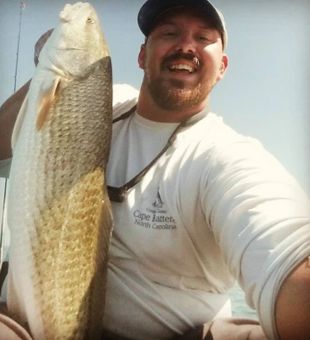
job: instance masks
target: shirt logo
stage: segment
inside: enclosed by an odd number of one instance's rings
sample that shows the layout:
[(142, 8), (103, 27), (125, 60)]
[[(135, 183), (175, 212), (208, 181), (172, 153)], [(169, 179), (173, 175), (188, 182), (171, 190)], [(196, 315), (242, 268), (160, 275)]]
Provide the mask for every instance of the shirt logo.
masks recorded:
[(161, 209), (162, 208), (164, 203), (163, 202), (160, 195), (159, 191), (158, 189), (155, 201), (152, 204), (152, 206), (157, 209)]
[[(176, 230), (176, 224), (175, 220), (168, 212), (165, 208), (165, 204), (162, 199), (158, 188), (155, 198), (151, 201), (142, 201), (146, 203), (138, 209), (134, 210), (133, 215), (134, 220), (134, 224), (140, 227), (144, 227), (145, 229), (160, 230), (166, 231), (169, 230)], [(149, 204), (148, 202), (153, 202)]]

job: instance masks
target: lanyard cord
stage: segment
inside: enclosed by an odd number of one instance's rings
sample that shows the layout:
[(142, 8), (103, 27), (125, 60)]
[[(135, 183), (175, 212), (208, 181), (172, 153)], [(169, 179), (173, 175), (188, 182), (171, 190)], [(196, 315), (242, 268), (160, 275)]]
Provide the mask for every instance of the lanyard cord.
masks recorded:
[[(108, 192), (109, 197), (111, 201), (118, 202), (123, 202), (127, 195), (128, 190), (134, 186), (139, 182), (140, 182), (143, 177), (147, 172), (158, 160), (168, 149), (174, 142), (176, 138), (177, 133), (186, 125), (187, 119), (179, 124), (172, 133), (163, 149), (159, 152), (155, 158), (135, 176), (129, 181), (123, 185), (119, 187), (107, 186)], [(119, 117), (113, 120), (113, 123), (127, 118), (136, 111), (136, 106), (135, 106), (129, 110)]]

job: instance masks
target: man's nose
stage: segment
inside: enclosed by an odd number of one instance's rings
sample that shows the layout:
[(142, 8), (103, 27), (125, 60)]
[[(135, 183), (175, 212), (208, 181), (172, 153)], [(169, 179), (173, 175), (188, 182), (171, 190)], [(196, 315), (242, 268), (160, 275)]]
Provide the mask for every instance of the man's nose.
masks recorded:
[(194, 53), (196, 50), (196, 46), (193, 37), (188, 34), (181, 35), (178, 41), (177, 47), (177, 51), (180, 51), (186, 53)]

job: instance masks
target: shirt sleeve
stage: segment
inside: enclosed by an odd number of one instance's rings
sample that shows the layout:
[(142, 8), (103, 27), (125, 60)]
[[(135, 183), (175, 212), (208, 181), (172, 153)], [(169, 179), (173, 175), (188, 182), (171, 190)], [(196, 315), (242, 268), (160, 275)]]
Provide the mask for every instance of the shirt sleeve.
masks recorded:
[(139, 95), (139, 91), (133, 87), (127, 84), (117, 84), (113, 85), (113, 116), (114, 118), (124, 113), (131, 108), (136, 105), (138, 96)]
[(233, 142), (214, 149), (211, 157), (207, 188), (204, 200), (207, 207), (207, 214), (215, 237), (224, 255), (225, 261), (245, 292), (247, 302), (257, 310), (261, 323), (268, 338), (277, 339), (275, 323), (275, 304), (278, 291), (287, 274), (300, 262), (310, 254), (310, 218), (309, 199), (292, 176), (287, 172), (285, 168), (256, 141), (249, 138), (241, 138)]

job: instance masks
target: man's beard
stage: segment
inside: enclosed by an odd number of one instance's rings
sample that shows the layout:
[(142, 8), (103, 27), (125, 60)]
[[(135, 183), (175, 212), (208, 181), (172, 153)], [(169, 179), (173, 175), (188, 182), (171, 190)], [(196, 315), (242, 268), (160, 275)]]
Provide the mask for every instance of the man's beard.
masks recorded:
[(212, 86), (203, 86), (200, 82), (194, 87), (189, 88), (183, 86), (183, 82), (178, 80), (170, 80), (168, 84), (162, 79), (155, 79), (148, 82), (148, 87), (153, 100), (157, 105), (163, 109), (170, 111), (180, 109), (190, 108), (195, 106), (205, 100), (207, 96), (211, 90)]
[[(210, 80), (206, 80), (202, 79), (195, 84), (188, 85), (181, 80), (175, 79), (171, 79), (169, 80), (158, 77), (159, 78), (152, 79), (148, 70), (145, 70), (146, 74), (147, 85), (152, 98), (157, 105), (165, 110), (172, 111), (180, 109), (189, 109), (196, 106), (204, 101), (207, 97), (215, 84)], [(186, 53), (179, 51), (167, 57), (162, 61), (161, 68), (163, 71), (169, 68), (169, 63), (184, 59), (189, 60), (197, 70), (201, 67), (201, 63), (197, 57), (192, 53)]]

